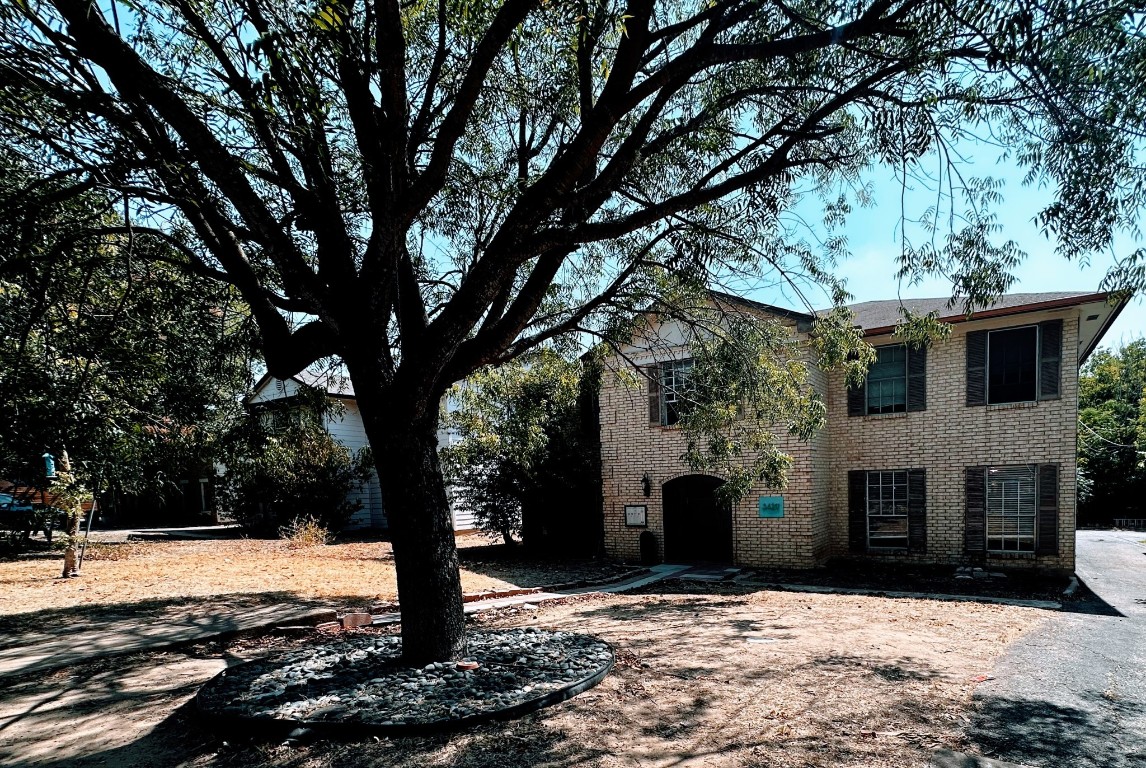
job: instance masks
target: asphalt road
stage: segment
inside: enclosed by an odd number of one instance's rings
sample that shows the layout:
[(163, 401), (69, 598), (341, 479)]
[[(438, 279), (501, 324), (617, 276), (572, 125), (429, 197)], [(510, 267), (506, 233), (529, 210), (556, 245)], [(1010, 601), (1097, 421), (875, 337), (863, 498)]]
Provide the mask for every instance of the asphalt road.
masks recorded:
[(1078, 532), (1076, 573), (1097, 597), (1083, 605), (1080, 612), (1059, 613), (1013, 645), (996, 667), (996, 679), (982, 684), (975, 694), (982, 707), (969, 735), (984, 755), (1033, 766), (1067, 766), (1083, 768), (1146, 768), (1146, 532), (1082, 531)]

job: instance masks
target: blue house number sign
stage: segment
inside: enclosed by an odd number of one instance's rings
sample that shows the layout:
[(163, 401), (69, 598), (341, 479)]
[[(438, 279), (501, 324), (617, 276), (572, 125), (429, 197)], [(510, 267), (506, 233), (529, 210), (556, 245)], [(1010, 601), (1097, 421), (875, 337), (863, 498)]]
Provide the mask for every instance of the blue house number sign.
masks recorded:
[(761, 518), (780, 518), (784, 517), (784, 501), (782, 496), (764, 496), (759, 498), (758, 507), (758, 516)]

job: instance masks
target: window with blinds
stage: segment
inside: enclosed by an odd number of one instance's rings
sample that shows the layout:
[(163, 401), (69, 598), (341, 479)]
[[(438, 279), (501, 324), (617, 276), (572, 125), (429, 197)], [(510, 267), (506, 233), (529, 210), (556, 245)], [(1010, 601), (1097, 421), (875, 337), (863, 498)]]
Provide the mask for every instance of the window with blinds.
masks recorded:
[(993, 552), (1034, 552), (1036, 544), (1037, 503), (1036, 498), (1036, 467), (1031, 465), (1004, 467), (988, 467), (986, 473), (986, 528), (987, 550)]
[(908, 548), (908, 474), (906, 470), (898, 471), (872, 471), (867, 473), (867, 544), (870, 549), (893, 548)]

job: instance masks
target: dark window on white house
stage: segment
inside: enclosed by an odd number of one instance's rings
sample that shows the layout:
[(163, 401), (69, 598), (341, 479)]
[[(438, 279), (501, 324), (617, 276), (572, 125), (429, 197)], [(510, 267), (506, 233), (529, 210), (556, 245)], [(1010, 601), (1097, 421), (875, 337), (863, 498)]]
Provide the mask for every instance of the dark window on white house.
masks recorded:
[(986, 548), (992, 552), (1034, 552), (1036, 545), (1036, 523), (1037, 515), (1036, 492), (1036, 468), (1032, 465), (986, 467)]
[(873, 414), (904, 412), (907, 406), (907, 349), (905, 345), (898, 344), (875, 348), (877, 359), (869, 368), (866, 386), (866, 413)]
[(867, 531), (867, 545), (869, 549), (906, 549), (908, 545), (908, 473), (905, 469), (895, 471), (875, 471), (867, 472), (867, 497), (866, 501)]
[(668, 426), (678, 423), (682, 415), (686, 413), (691, 402), (689, 391), (689, 374), (693, 365), (692, 358), (661, 363), (660, 372), (662, 394), (661, 401), (661, 424)]
[(1036, 401), (1038, 391), (1038, 326), (1028, 326), (1019, 328), (992, 331), (988, 333), (987, 376), (988, 383), (987, 402), (991, 404)]

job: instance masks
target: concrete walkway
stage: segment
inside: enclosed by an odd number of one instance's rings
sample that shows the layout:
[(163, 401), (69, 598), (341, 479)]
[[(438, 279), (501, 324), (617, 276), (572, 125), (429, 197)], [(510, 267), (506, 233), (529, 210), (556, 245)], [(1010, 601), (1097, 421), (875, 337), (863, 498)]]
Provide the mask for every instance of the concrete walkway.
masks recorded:
[(1076, 569), (1081, 581), (1100, 598), (1082, 607), (1090, 613), (1055, 613), (1034, 631), (1018, 640), (996, 666), (996, 679), (982, 684), (975, 694), (982, 708), (969, 733), (981, 752), (992, 757), (1035, 766), (1070, 766), (1074, 768), (1146, 768), (1146, 544), (1146, 532), (1078, 531)]
[[(470, 602), (465, 604), (464, 612), (468, 615), (485, 611), (530, 605), (538, 605), (549, 600), (560, 599), (575, 595), (606, 593), (621, 593), (678, 575), (692, 568), (688, 565), (664, 565), (651, 566), (647, 575), (637, 576), (606, 585), (549, 592), (541, 592)], [(373, 615), (374, 626), (400, 623), (400, 614), (396, 612)]]

